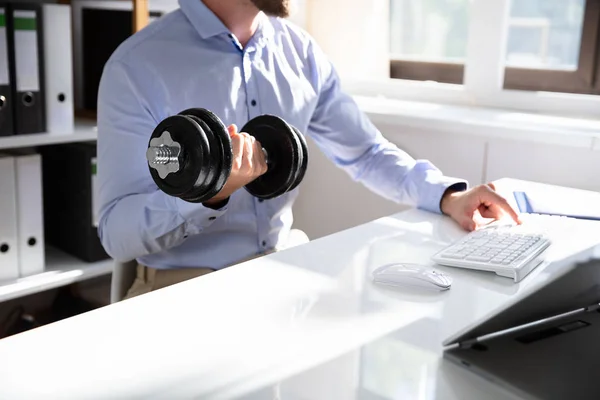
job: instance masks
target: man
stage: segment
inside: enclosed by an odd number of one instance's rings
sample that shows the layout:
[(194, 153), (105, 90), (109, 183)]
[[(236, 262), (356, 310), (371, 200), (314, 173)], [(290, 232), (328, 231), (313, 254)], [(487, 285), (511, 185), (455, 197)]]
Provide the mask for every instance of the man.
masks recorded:
[[(289, 0), (179, 0), (180, 8), (155, 22), (123, 43), (106, 64), (99, 90), (98, 123), (100, 238), (108, 253), (117, 260), (138, 260), (138, 276), (128, 296), (134, 296), (215, 270), (270, 251), (285, 243), (292, 221), (291, 207), (297, 195), (297, 189), (276, 199), (262, 201), (239, 189), (266, 171), (265, 160), (258, 143), (246, 134), (237, 132), (236, 127), (261, 114), (277, 114), (312, 139), (329, 158), (357, 181), (386, 198), (433, 212), (447, 214), (467, 230), (475, 229), (476, 215), (495, 218), (507, 213), (517, 220), (517, 215), (490, 184), (468, 189), (465, 180), (446, 177), (427, 160), (415, 160), (386, 140), (359, 109), (350, 97), (341, 92), (339, 80), (333, 67), (311, 37), (282, 18), (289, 13)], [(149, 173), (145, 155), (150, 134), (162, 119), (191, 107), (201, 107), (213, 111), (228, 126), (233, 145), (234, 165), (230, 178), (221, 192), (204, 204), (194, 204), (169, 196), (158, 190)]]

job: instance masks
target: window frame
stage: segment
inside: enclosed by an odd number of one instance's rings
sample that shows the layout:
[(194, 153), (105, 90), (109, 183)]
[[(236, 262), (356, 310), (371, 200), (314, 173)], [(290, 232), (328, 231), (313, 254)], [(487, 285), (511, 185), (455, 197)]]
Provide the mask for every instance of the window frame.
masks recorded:
[[(572, 71), (510, 67), (504, 68), (504, 74), (503, 89), (529, 91), (541, 91), (580, 94), (600, 95), (600, 0), (586, 0), (578, 64), (578, 70)], [(464, 84), (465, 65), (461, 63), (438, 62), (397, 59), (390, 59), (390, 78), (395, 79), (422, 81), (433, 81), (448, 84)]]
[(396, 59), (390, 60), (390, 76), (394, 79), (402, 79), (422, 81), (432, 81), (451, 84), (463, 84), (464, 65), (459, 63), (452, 63), (408, 60)]

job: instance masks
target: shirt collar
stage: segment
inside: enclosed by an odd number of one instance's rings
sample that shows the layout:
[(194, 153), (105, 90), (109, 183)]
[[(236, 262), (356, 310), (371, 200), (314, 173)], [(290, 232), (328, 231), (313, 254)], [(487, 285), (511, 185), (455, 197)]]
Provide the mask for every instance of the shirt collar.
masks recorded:
[(179, 0), (179, 4), (182, 11), (203, 39), (229, 32), (227, 28), (213, 12), (200, 0)]
[[(229, 30), (213, 12), (200, 0), (179, 0), (179, 4), (182, 11), (203, 39), (224, 34), (230, 34)], [(273, 35), (274, 30), (269, 17), (262, 13), (260, 23), (255, 34), (255, 38), (267, 38)]]

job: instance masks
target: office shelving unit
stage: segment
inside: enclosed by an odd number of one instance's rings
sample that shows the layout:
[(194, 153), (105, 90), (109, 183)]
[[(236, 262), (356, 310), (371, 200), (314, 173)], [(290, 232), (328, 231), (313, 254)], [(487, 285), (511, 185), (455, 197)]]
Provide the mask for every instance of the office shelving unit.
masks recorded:
[[(113, 260), (105, 260), (91, 263), (82, 261), (70, 255), (48, 246), (46, 250), (46, 267), (43, 273), (16, 279), (0, 281), (0, 303), (10, 300), (81, 281), (109, 274), (112, 272)], [(43, 133), (24, 135), (18, 135), (0, 138), (0, 150), (11, 149), (23, 147), (35, 147), (80, 142), (93, 141), (97, 139), (96, 119), (87, 117), (85, 118), (76, 118), (74, 132), (66, 132), (58, 134)], [(122, 0), (131, 1), (133, 8), (133, 29), (134, 33), (146, 26), (149, 21), (149, 11), (148, 0)], [(71, 0), (59, 0), (58, 3), (71, 4)]]
[(86, 119), (76, 119), (74, 132), (66, 132), (63, 134), (56, 134), (42, 133), (22, 135), (17, 135), (0, 138), (0, 150), (27, 147), (31, 147), (78, 142), (93, 141), (97, 139), (96, 123), (92, 120)]
[(72, 256), (51, 247), (47, 247), (46, 252), (46, 270), (42, 273), (16, 279), (5, 281), (0, 281), (0, 302), (6, 301), (71, 284), (88, 279), (110, 274), (113, 267), (113, 261), (109, 259), (93, 263), (87, 263), (79, 260)]

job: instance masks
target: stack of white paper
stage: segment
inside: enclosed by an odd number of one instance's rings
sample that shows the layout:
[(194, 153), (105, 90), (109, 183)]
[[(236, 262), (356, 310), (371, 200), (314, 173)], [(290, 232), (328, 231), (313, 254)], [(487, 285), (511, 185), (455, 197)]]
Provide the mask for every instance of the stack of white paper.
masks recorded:
[(553, 187), (546, 190), (544, 187), (536, 187), (535, 189), (525, 192), (514, 192), (515, 198), (521, 212), (530, 213), (565, 216), (584, 219), (600, 220), (600, 193), (592, 191), (564, 188)]

